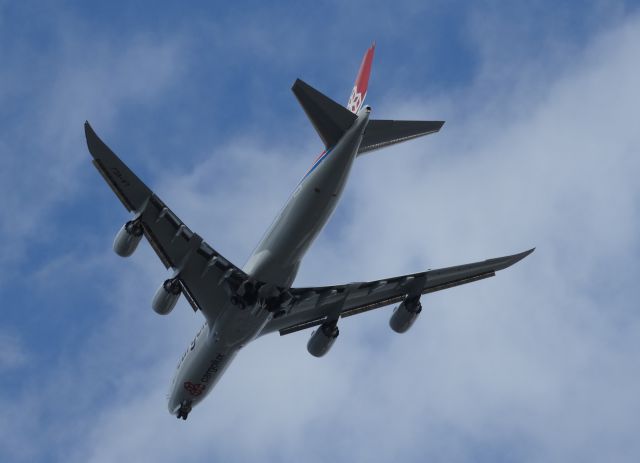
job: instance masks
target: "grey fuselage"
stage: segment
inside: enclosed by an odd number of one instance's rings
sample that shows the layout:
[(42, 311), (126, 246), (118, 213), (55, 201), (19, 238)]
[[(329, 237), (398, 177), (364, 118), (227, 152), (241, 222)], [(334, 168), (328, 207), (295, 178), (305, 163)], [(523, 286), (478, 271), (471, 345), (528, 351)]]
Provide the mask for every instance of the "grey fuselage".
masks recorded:
[[(326, 150), (317, 160), (300, 182), (283, 209), (249, 259), (243, 270), (253, 279), (287, 288), (291, 287), (303, 257), (328, 220), (335, 208), (346, 183), (369, 119), (370, 107), (364, 107), (358, 114), (358, 118), (333, 148)], [(181, 359), (171, 386), (168, 405), (171, 413), (176, 414), (181, 405), (187, 403), (191, 406), (202, 400), (213, 388), (240, 349), (248, 343), (258, 337), (265, 326), (273, 318), (273, 313), (263, 309), (258, 305), (240, 310), (229, 302), (219, 312), (219, 316), (214, 320), (207, 320)]]

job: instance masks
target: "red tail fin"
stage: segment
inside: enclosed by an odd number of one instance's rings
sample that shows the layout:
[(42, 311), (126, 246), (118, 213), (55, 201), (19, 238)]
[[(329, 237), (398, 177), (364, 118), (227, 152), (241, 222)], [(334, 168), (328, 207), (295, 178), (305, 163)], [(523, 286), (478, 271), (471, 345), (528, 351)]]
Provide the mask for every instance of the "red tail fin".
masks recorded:
[(368, 84), (375, 47), (375, 43), (374, 42), (366, 52), (363, 58), (351, 95), (347, 104), (347, 108), (354, 113), (358, 112), (362, 105), (366, 96)]

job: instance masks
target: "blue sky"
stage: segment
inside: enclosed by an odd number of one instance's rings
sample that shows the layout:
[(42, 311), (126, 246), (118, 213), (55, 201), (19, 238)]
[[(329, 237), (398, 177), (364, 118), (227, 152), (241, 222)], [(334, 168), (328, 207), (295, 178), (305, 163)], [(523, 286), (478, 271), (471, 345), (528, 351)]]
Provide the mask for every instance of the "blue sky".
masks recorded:
[[(0, 315), (0, 461), (222, 460), (227, 461), (390, 461), (637, 461), (640, 455), (636, 432), (640, 424), (640, 316), (638, 312), (640, 166), (637, 122), (640, 38), (640, 15), (634, 2), (358, 2), (190, 4), (167, 2), (0, 2), (0, 243), (0, 291), (4, 303)], [(447, 123), (439, 134), (359, 159), (339, 209), (306, 258), (296, 285), (316, 285), (377, 278), (502, 255), (538, 246), (532, 257), (494, 279), (425, 297), (423, 314), (411, 332), (398, 337), (386, 326), (390, 308), (344, 322), (335, 349), (320, 361), (306, 354), (307, 333), (262, 338), (242, 353), (211, 396), (182, 424), (166, 412), (165, 394), (178, 359), (202, 321), (183, 300), (169, 317), (159, 317), (149, 308), (152, 295), (167, 273), (147, 245), (126, 261), (111, 252), (112, 238), (128, 216), (89, 162), (81, 124), (88, 119), (103, 138), (183, 220), (232, 261), (241, 265), (322, 146), (289, 90), (298, 76), (341, 102), (347, 100), (363, 52), (374, 39), (377, 44), (368, 100), (378, 118), (445, 119)]]

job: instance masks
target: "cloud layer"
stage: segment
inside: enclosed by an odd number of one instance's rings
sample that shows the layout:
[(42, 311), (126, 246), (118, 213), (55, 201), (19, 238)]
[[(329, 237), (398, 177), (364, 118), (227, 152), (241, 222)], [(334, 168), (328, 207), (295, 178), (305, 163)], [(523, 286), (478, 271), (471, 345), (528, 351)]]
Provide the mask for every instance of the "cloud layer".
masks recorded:
[[(44, 103), (36, 125), (43, 136), (29, 142), (26, 156), (4, 157), (5, 217), (26, 216), (20, 227), (2, 227), (6, 263), (26, 260), (25, 244), (39, 236), (44, 221), (51, 220), (54, 231), (77, 238), (54, 253), (54, 243), (39, 245), (43, 254), (25, 274), (31, 293), (27, 303), (34, 311), (11, 309), (5, 325), (10, 328), (27, 316), (27, 329), (0, 332), (0, 371), (8, 383), (0, 397), (0, 456), (9, 461), (223, 460), (388, 461), (636, 461), (640, 451), (634, 432), (638, 428), (640, 321), (637, 311), (639, 167), (640, 136), (634, 125), (638, 105), (640, 17), (631, 15), (591, 32), (581, 45), (566, 45), (563, 58), (518, 54), (517, 66), (506, 66), (512, 57), (470, 17), (469, 28), (477, 63), (472, 79), (449, 92), (422, 93), (414, 87), (373, 85), (368, 99), (378, 117), (447, 119), (442, 133), (359, 158), (341, 206), (304, 261), (297, 285), (318, 285), (376, 278), (490, 258), (538, 246), (533, 256), (489, 280), (425, 297), (423, 315), (409, 333), (398, 337), (387, 327), (389, 308), (346, 320), (332, 352), (320, 361), (305, 353), (308, 332), (262, 338), (245, 349), (214, 391), (183, 424), (168, 415), (164, 398), (177, 360), (201, 321), (183, 301), (169, 317), (156, 317), (149, 307), (152, 294), (166, 273), (147, 245), (125, 262), (108, 250), (109, 241), (126, 215), (87, 163), (80, 128), (85, 117), (95, 119), (105, 140), (115, 148), (128, 147), (122, 155), (187, 223), (230, 259), (241, 265), (312, 159), (318, 144), (310, 127), (273, 140), (265, 128), (210, 141), (184, 142), (201, 162), (168, 158), (176, 169), (161, 169), (151, 153), (162, 148), (154, 139), (124, 141), (118, 134), (118, 117), (129, 118), (128, 104), (152, 112), (161, 94), (185, 83), (186, 71), (193, 70), (192, 42), (180, 37), (124, 37), (114, 45), (99, 37), (86, 44), (70, 43), (55, 57), (56, 71), (36, 101)], [(54, 215), (55, 208), (77, 206), (75, 196), (86, 192), (90, 205), (72, 225), (92, 233), (78, 235)], [(15, 126), (21, 136), (4, 138), (1, 149), (16, 153), (29, 132)], [(24, 186), (13, 178), (23, 162), (36, 167)], [(100, 65), (84, 65), (68, 57), (95, 55)], [(62, 168), (53, 172), (42, 160), (47, 151)], [(6, 83), (27, 71), (1, 74)], [(82, 179), (75, 187), (64, 180), (76, 176)], [(379, 59), (374, 70), (391, 65)], [(306, 123), (301, 112), (296, 127)]]

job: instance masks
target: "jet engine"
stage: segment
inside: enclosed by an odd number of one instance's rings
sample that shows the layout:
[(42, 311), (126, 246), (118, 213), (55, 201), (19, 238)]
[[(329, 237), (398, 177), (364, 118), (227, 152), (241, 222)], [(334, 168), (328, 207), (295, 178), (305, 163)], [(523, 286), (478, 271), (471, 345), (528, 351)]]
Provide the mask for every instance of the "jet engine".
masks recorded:
[(319, 328), (312, 333), (307, 345), (307, 349), (310, 354), (316, 357), (321, 357), (329, 351), (339, 334), (339, 330), (336, 321), (322, 324)]
[(412, 326), (422, 309), (419, 296), (417, 297), (407, 298), (398, 306), (394, 310), (389, 322), (391, 329), (397, 333), (404, 333)]
[(167, 279), (156, 292), (153, 299), (152, 307), (155, 312), (161, 315), (166, 315), (172, 311), (178, 301), (181, 291), (180, 283), (175, 279)]
[(128, 257), (132, 255), (136, 249), (142, 237), (143, 233), (142, 225), (138, 222), (134, 221), (129, 221), (121, 228), (114, 239), (113, 248), (116, 253), (117, 254), (122, 257)]

